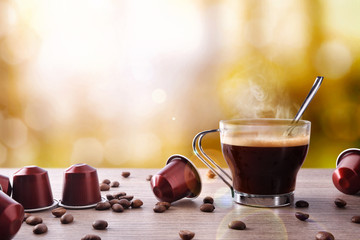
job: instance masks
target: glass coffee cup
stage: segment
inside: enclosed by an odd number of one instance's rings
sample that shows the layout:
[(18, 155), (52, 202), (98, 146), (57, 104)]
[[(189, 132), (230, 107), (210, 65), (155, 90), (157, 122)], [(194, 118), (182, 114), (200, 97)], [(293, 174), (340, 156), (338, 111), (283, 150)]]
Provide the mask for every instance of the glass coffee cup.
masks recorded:
[[(220, 128), (201, 132), (196, 135), (193, 141), (193, 148), (194, 152), (202, 162), (221, 178), (230, 188), (235, 202), (246, 205), (260, 207), (278, 207), (288, 205), (292, 203), (295, 187), (297, 174), (303, 163), (307, 155), (310, 138), (311, 123), (309, 121), (301, 120), (295, 123), (289, 119), (239, 119), (235, 120), (224, 120), (220, 121)], [(220, 132), (220, 139), (223, 156), (231, 172), (231, 176), (204, 152), (202, 145), (202, 140), (205, 135), (213, 132)]]

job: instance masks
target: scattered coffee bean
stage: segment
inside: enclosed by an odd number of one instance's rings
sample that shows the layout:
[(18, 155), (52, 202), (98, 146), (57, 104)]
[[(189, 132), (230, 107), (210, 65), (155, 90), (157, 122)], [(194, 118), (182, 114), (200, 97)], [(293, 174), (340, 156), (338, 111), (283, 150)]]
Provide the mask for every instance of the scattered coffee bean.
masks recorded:
[(126, 196), (126, 193), (124, 192), (121, 192), (117, 193), (113, 195), (115, 197), (113, 198), (118, 198), (124, 196)]
[(121, 177), (128, 178), (130, 176), (130, 172), (126, 171), (124, 173), (123, 171), (121, 175), (123, 176)]
[(321, 231), (317, 233), (315, 237), (316, 237), (316, 240), (335, 240), (335, 237), (329, 232), (323, 231)]
[(67, 224), (72, 223), (74, 219), (73, 215), (69, 214), (64, 214), (66, 215), (61, 216), (60, 220), (62, 224)]
[(24, 213), (24, 216), (23, 221), (27, 221), (25, 220), (30, 216), (32, 215), (29, 213)]
[(166, 209), (169, 209), (171, 205), (171, 203), (167, 202), (157, 202), (156, 205), (162, 205), (166, 207)]
[(309, 203), (307, 201), (303, 200), (300, 200), (295, 203), (295, 204), (297, 208), (305, 208), (309, 207)]
[(101, 230), (103, 230), (107, 228), (108, 226), (108, 222), (104, 220), (98, 220), (94, 221), (92, 225), (94, 229)]
[(112, 182), (108, 179), (105, 179), (101, 182), (108, 185)]
[(124, 210), (123, 206), (117, 203), (113, 205), (111, 206), (113, 207), (111, 207), (114, 212), (123, 212)]
[(100, 191), (108, 191), (110, 188), (111, 187), (107, 184), (103, 183), (101, 183), (99, 187), (100, 189)]
[(181, 230), (179, 233), (180, 238), (183, 240), (190, 240), (194, 238), (195, 234), (194, 232), (187, 230)]
[(118, 200), (125, 199), (129, 201), (130, 201), (135, 197), (133, 195), (128, 195), (124, 196), (121, 196), (117, 199), (120, 199)]
[(35, 225), (39, 224), (43, 222), (42, 218), (39, 218), (41, 217), (30, 215), (32, 216), (30, 216), (26, 219), (26, 223), (30, 225)]
[(112, 194), (106, 194), (107, 201), (108, 199), (109, 201), (115, 198)]
[(162, 213), (166, 211), (168, 209), (163, 205), (155, 205), (155, 207), (153, 209), (154, 212), (158, 213)]
[(100, 202), (96, 205), (95, 209), (98, 210), (106, 210), (110, 208), (111, 206), (112, 205), (108, 202)]
[(235, 221), (233, 221), (228, 224), (228, 227), (231, 229), (240, 230), (244, 230), (246, 227), (245, 223), (241, 221), (237, 220)]
[(347, 204), (345, 200), (338, 198), (336, 198), (334, 202), (337, 207), (340, 208), (344, 208), (346, 205)]
[(302, 221), (304, 221), (308, 219), (309, 218), (309, 214), (304, 213), (300, 212), (296, 212), (295, 215), (296, 218)]
[(125, 199), (120, 199), (119, 202), (119, 204), (123, 206), (125, 208), (123, 209), (127, 209), (131, 206), (131, 202), (129, 200)]
[(355, 223), (359, 224), (360, 222), (360, 216), (353, 216), (351, 219), (352, 222)]
[(208, 203), (213, 204), (214, 203), (214, 199), (212, 197), (208, 196), (207, 196), (203, 199), (203, 203)]
[(213, 179), (211, 178), (215, 178), (216, 174), (211, 170), (209, 169), (206, 175), (208, 176), (206, 177)]
[(146, 178), (147, 181), (151, 181), (151, 179), (153, 175), (148, 175)]
[(203, 212), (213, 212), (215, 208), (213, 204), (207, 203), (205, 203), (200, 206), (200, 210)]
[(113, 206), (115, 204), (119, 204), (120, 200), (118, 199), (113, 199), (109, 201), (110, 205)]
[(88, 234), (86, 235), (82, 238), (80, 239), (83, 240), (101, 240), (101, 238), (97, 235), (92, 234)]
[(62, 216), (66, 213), (66, 209), (62, 207), (59, 207), (54, 209), (50, 212), (56, 217), (60, 217)]
[(33, 233), (36, 234), (42, 234), (48, 231), (48, 229), (46, 225), (42, 223), (35, 225), (33, 229)]
[(143, 203), (140, 199), (136, 199), (131, 202), (131, 207), (134, 208), (138, 208), (142, 206), (143, 204)]
[(113, 183), (112, 181), (110, 186), (114, 188), (121, 186), (119, 185), (121, 184), (117, 181), (113, 181)]

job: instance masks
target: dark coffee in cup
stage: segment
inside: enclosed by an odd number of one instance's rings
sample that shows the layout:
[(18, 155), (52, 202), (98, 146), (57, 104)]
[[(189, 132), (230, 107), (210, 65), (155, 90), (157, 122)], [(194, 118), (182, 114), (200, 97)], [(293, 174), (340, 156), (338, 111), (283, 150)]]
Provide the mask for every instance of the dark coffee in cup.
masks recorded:
[(222, 140), (222, 149), (224, 157), (232, 173), (233, 179), (233, 186), (235, 190), (243, 193), (264, 195), (277, 194), (284, 194), (293, 192), (295, 188), (296, 178), (298, 172), (306, 157), (308, 149), (308, 137), (301, 137), (278, 139), (267, 139), (235, 138), (227, 137)]
[[(204, 164), (210, 168), (216, 174), (230, 187), (233, 198), (235, 202), (246, 205), (260, 207), (277, 207), (289, 205), (293, 200), (297, 174), (303, 163), (306, 157), (308, 150), (310, 136), (311, 122), (303, 120), (296, 122), (290, 119), (235, 119), (233, 120), (224, 120), (220, 121), (220, 128), (201, 132), (196, 135), (193, 141), (193, 148), (194, 152)], [(231, 172), (231, 176), (206, 154), (202, 147), (201, 140), (207, 133), (219, 132), (223, 155), (228, 165)]]

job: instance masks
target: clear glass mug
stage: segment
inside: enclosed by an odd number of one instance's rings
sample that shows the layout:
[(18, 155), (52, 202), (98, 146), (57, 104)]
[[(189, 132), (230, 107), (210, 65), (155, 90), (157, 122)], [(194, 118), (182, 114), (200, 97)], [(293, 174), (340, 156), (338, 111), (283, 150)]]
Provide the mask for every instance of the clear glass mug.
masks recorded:
[[(309, 121), (301, 120), (295, 123), (290, 119), (238, 119), (234, 120), (221, 120), (219, 129), (208, 130), (198, 133), (193, 140), (193, 150), (200, 160), (216, 174), (230, 187), (234, 201), (241, 204), (260, 207), (278, 207), (288, 205), (292, 203), (295, 187), (297, 174), (303, 163), (307, 155), (310, 138), (311, 123)], [(231, 172), (232, 177), (225, 171), (213, 160), (205, 153), (202, 147), (202, 140), (205, 135), (213, 132), (220, 132), (220, 140), (223, 155)]]

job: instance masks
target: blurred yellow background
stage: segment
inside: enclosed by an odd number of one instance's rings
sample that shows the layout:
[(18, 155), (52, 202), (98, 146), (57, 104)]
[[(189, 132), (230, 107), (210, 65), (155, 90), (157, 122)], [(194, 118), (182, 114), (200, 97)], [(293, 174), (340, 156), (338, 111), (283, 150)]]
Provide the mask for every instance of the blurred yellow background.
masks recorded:
[[(169, 156), (176, 153), (190, 157), (198, 167), (205, 167), (192, 153), (191, 142), (197, 132), (218, 127), (219, 119), (263, 117), (293, 118), (312, 85), (316, 75), (325, 76), (324, 83), (302, 118), (312, 121), (312, 132), (310, 148), (304, 167), (334, 167), (337, 155), (348, 147), (360, 147), (360, 1), (314, 0), (246, 0), (205, 1), (195, 0), (126, 0), (116, 1), (94, 0), (58, 1), (46, 0), (0, 0), (0, 167), (21, 167), (27, 165), (37, 165), (43, 167), (67, 167), (75, 163), (84, 162), (95, 167), (162, 167)], [(215, 134), (204, 139), (206, 147), (214, 158), (221, 159), (219, 136)]]

